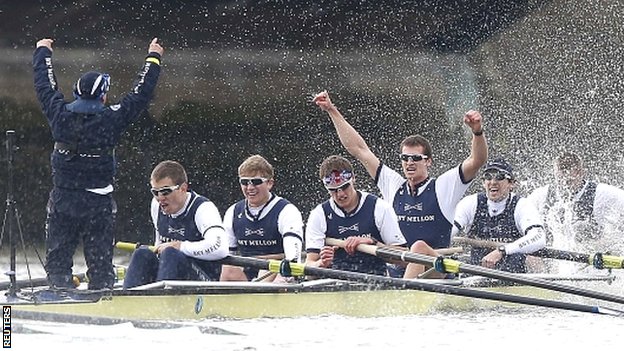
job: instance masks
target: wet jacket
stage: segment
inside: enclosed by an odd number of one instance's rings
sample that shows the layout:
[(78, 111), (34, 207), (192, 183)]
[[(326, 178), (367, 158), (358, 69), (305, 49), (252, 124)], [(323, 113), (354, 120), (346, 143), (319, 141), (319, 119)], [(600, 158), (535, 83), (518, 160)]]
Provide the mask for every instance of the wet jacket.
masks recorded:
[(116, 169), (114, 149), (123, 134), (130, 124), (139, 118), (141, 112), (147, 108), (153, 94), (160, 72), (160, 55), (155, 52), (149, 53), (131, 92), (124, 96), (119, 104), (106, 106), (99, 100), (77, 98), (73, 103), (66, 102), (63, 95), (59, 90), (52, 64), (52, 51), (46, 47), (38, 47), (33, 55), (34, 83), (38, 100), (50, 126), (55, 145), (51, 156), (52, 174), (54, 186), (69, 189), (81, 189), (104, 188), (112, 184)]

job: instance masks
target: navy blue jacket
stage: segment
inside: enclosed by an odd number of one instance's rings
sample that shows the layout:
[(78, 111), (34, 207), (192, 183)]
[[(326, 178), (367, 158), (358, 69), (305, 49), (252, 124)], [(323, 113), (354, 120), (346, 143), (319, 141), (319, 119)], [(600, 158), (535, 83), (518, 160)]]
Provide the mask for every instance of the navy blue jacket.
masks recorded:
[(158, 80), (161, 66), (154, 61), (160, 62), (160, 55), (155, 52), (149, 53), (149, 60), (145, 62), (130, 93), (124, 96), (119, 104), (106, 107), (101, 101), (95, 100), (78, 99), (72, 103), (66, 102), (62, 93), (58, 90), (58, 86), (52, 65), (52, 51), (46, 47), (38, 47), (33, 54), (34, 83), (37, 96), (51, 129), (53, 140), (75, 151), (70, 154), (55, 149), (51, 156), (53, 185), (60, 188), (75, 189), (104, 188), (113, 183), (116, 167), (114, 148), (129, 125), (139, 118), (141, 112), (147, 108)]

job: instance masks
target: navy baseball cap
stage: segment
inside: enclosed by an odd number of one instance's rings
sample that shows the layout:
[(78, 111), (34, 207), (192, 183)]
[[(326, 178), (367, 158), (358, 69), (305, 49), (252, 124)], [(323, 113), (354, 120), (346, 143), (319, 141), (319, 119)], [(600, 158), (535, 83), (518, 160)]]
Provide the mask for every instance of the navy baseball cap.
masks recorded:
[(487, 163), (484, 172), (487, 172), (491, 170), (495, 170), (509, 175), (512, 179), (514, 178), (513, 171), (513, 167), (507, 162), (502, 158), (497, 158)]
[(76, 98), (87, 99), (100, 99), (108, 92), (110, 85), (110, 75), (92, 71), (83, 74), (74, 86), (74, 95)]

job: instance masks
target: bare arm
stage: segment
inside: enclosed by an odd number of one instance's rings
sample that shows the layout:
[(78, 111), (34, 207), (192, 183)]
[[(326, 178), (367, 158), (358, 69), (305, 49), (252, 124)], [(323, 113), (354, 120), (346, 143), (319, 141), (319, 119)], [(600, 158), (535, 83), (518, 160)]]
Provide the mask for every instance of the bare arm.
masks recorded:
[(488, 156), (488, 148), (486, 139), (483, 134), (482, 117), (478, 111), (470, 110), (464, 115), (464, 123), (472, 130), (473, 134), (471, 148), (471, 152), (468, 158), (465, 159), (462, 164), (462, 171), (467, 182), (475, 178), (480, 168), (486, 163)]
[(326, 90), (314, 96), (313, 102), (323, 110), (328, 113), (332, 121), (342, 144), (350, 154), (359, 160), (366, 169), (370, 176), (374, 178), (378, 169), (380, 162), (376, 155), (372, 152), (364, 140), (356, 130), (345, 120), (343, 116), (333, 104), (330, 99)]

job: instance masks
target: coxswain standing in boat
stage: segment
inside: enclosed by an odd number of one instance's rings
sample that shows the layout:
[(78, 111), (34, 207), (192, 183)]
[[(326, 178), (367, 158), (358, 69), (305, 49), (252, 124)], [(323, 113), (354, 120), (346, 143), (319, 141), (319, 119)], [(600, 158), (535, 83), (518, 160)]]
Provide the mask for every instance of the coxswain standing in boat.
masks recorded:
[[(287, 200), (271, 192), (275, 182), (274, 168), (265, 158), (259, 155), (253, 155), (246, 159), (238, 168), (238, 179), (244, 198), (228, 208), (224, 216), (224, 227), (229, 240), (229, 249), (232, 254), (239, 254), (246, 257), (256, 257), (266, 259), (284, 259), (290, 262), (300, 262), (303, 242), (303, 221), (301, 213), (298, 208)], [(249, 281), (260, 278), (264, 281), (283, 282), (292, 279), (276, 274), (264, 275), (254, 268), (243, 268), (235, 266), (222, 265), (221, 281)]]
[(558, 248), (573, 249), (578, 249), (582, 251), (605, 252), (609, 251), (619, 253), (624, 249), (622, 245), (621, 233), (624, 228), (624, 190), (611, 185), (595, 181), (590, 179), (581, 159), (577, 154), (570, 152), (564, 152), (555, 159), (553, 168), (555, 181), (551, 184), (537, 188), (528, 197), (537, 207), (545, 225), (547, 233), (548, 244)]
[[(319, 175), (324, 186), (331, 198), (318, 205), (311, 211), (306, 228), (306, 265), (379, 275), (387, 275), (387, 269), (386, 262), (379, 258), (356, 250), (358, 244), (370, 244), (375, 245), (379, 243), (396, 246), (405, 250), (406, 241), (400, 230), (396, 216), (391, 206), (386, 202), (369, 193), (356, 190), (356, 180), (351, 163), (343, 157), (334, 155), (325, 159), (320, 166)], [(345, 250), (325, 245), (325, 238), (345, 239)]]
[[(526, 255), (542, 248), (546, 245), (546, 238), (541, 219), (535, 206), (525, 198), (519, 196), (513, 192), (515, 181), (512, 166), (501, 157), (488, 163), (485, 168), (482, 179), (484, 192), (467, 196), (460, 201), (456, 209), (452, 237), (460, 233), (470, 238), (500, 242), (500, 246), (496, 249), (472, 247), (470, 255), (470, 264), (483, 266), (487, 268), (519, 273), (527, 273)], [(406, 278), (414, 278), (424, 271), (424, 266), (416, 264), (409, 264), (406, 273)], [(441, 277), (441, 273), (437, 273), (430, 278)]]
[[(407, 241), (410, 251), (427, 254), (431, 252), (430, 248), (449, 248), (451, 228), (456, 205), (461, 199), (481, 167), (486, 163), (488, 155), (487, 145), (482, 125), (482, 117), (479, 112), (470, 110), (466, 113), (463, 120), (472, 132), (471, 154), (461, 164), (447, 171), (437, 178), (430, 178), (429, 169), (433, 165), (432, 149), (428, 140), (421, 135), (412, 135), (405, 138), (400, 145), (400, 157), (404, 176), (385, 165), (379, 159), (370, 149), (363, 138), (359, 134), (347, 121), (331, 101), (328, 93), (324, 91), (316, 95), (313, 101), (330, 116), (341, 142), (348, 152), (359, 160), (376, 183), (384, 199), (392, 205), (398, 217), (400, 228)], [(392, 277), (401, 277), (404, 273), (404, 267), (392, 265), (389, 268)]]
[(113, 269), (114, 221), (116, 206), (112, 195), (116, 164), (114, 149), (128, 126), (139, 118), (141, 112), (147, 108), (158, 80), (163, 49), (155, 37), (151, 42), (144, 64), (130, 93), (124, 96), (119, 104), (105, 106), (111, 81), (107, 73), (93, 72), (84, 73), (74, 86), (73, 93), (75, 100), (68, 104), (59, 89), (52, 63), (53, 40), (48, 38), (37, 41), (33, 59), (35, 89), (44, 114), (50, 126), (54, 142), (54, 149), (51, 156), (53, 186), (47, 206), (46, 233), (46, 259), (45, 268), (50, 286), (57, 288), (73, 288), (72, 271), (74, 253), (81, 240), (84, 246), (84, 255), (88, 269), (89, 289), (111, 289), (116, 278)]
[(155, 232), (155, 241), (153, 250), (146, 246), (139, 247), (133, 254), (124, 281), (124, 289), (164, 280), (187, 280), (218, 281), (221, 273), (221, 264), (213, 261), (219, 260), (227, 256), (227, 239), (220, 214), (213, 202), (189, 189), (186, 171), (179, 162), (167, 160), (160, 163), (153, 169), (150, 179), (152, 198), (150, 210)]

